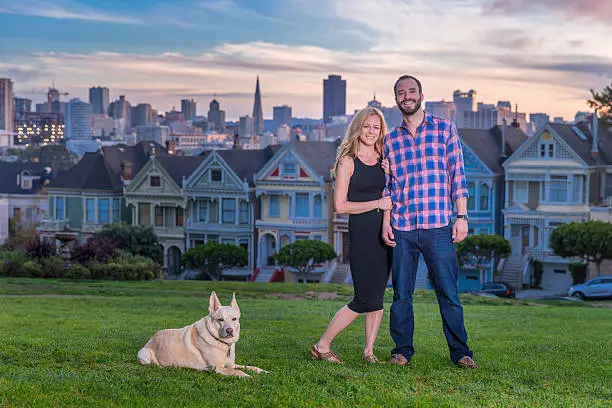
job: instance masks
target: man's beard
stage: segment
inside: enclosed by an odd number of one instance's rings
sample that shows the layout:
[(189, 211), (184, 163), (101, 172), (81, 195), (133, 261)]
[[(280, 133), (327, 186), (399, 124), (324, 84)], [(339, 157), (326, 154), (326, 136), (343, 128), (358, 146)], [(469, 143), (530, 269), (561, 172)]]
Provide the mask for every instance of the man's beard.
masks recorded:
[(422, 100), (420, 97), (418, 100), (412, 99), (408, 99), (408, 101), (414, 101), (415, 103), (413, 108), (411, 109), (405, 108), (403, 107), (401, 102), (396, 102), (397, 105), (400, 110), (404, 115), (411, 116), (413, 115), (421, 108)]

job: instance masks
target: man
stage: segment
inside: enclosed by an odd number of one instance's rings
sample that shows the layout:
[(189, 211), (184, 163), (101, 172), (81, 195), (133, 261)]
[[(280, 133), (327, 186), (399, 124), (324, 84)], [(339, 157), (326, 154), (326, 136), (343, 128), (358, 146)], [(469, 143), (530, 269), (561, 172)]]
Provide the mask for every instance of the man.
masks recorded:
[[(408, 365), (414, 353), (413, 341), (414, 327), (413, 295), (419, 255), (423, 254), (437, 298), (452, 362), (464, 368), (478, 368), (467, 345), (467, 334), (464, 324), (463, 311), (458, 294), (458, 265), (455, 245), (467, 236), (467, 191), (462, 151), (457, 131), (453, 123), (424, 112), (421, 106), (423, 98), (422, 87), (418, 79), (407, 74), (398, 79), (394, 87), (396, 103), (403, 114), (403, 123), (385, 137), (384, 156), (389, 160), (390, 174), (389, 182), (383, 196), (390, 195), (394, 205), (393, 210), (384, 212), (382, 236), (387, 245), (394, 247), (392, 269), (394, 296), (391, 310), (390, 331), (396, 346), (392, 352), (391, 365)], [(457, 212), (457, 219), (451, 227), (453, 201)]]

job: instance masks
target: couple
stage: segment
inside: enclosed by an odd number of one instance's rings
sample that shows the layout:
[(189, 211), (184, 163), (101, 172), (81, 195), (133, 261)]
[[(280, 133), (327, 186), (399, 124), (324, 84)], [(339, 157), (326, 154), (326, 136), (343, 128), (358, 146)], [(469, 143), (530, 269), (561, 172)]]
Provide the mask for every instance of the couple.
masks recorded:
[[(467, 237), (467, 191), (462, 152), (457, 130), (452, 122), (427, 114), (421, 107), (423, 96), (421, 82), (414, 77), (405, 74), (397, 80), (394, 87), (395, 100), (403, 115), (403, 123), (388, 135), (383, 115), (377, 108), (368, 107), (356, 114), (340, 147), (335, 166), (336, 187), (334, 197), (336, 212), (349, 214), (349, 255), (355, 295), (352, 301), (337, 312), (320, 339), (311, 349), (313, 358), (338, 363), (343, 361), (330, 349), (333, 339), (361, 314), (365, 313), (365, 344), (363, 360), (372, 363), (379, 362), (373, 350), (383, 312), (383, 299), (391, 262), (394, 293), (390, 321), (390, 331), (396, 347), (392, 351), (391, 365), (408, 366), (414, 353), (413, 340), (414, 326), (413, 295), (419, 255), (423, 255), (437, 296), (445, 335), (453, 364), (467, 368), (477, 368), (467, 343), (467, 337), (458, 290), (458, 267), (455, 244)], [(451, 225), (453, 202), (457, 212), (457, 220)]]

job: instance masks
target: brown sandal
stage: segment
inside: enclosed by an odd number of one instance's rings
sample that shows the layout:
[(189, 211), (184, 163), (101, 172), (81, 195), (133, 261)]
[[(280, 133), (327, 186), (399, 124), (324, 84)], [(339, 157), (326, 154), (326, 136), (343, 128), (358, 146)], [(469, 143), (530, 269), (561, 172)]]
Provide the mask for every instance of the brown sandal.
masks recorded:
[(379, 361), (374, 354), (372, 354), (370, 355), (361, 357), (364, 362), (375, 364), (377, 363), (381, 364), (385, 364), (385, 362), (383, 361)]
[(324, 360), (329, 362), (342, 364), (343, 362), (334, 352), (330, 350), (330, 351), (323, 353), (322, 353), (317, 350), (315, 345), (313, 345), (311, 349), (311, 355), (312, 355), (314, 359), (320, 360)]

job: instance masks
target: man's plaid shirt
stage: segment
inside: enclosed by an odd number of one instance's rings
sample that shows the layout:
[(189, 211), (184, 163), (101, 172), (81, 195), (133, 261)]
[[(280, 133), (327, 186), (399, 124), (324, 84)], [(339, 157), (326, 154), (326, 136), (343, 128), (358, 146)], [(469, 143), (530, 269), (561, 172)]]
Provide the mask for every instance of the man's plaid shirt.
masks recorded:
[(452, 122), (432, 115), (425, 112), (424, 120), (418, 127), (415, 135), (411, 135), (404, 122), (385, 137), (383, 156), (389, 159), (391, 174), (382, 196), (390, 195), (394, 206), (391, 212), (391, 223), (394, 228), (403, 231), (438, 228), (448, 225), (451, 219), (454, 201), (461, 197), (468, 197), (461, 143), (455, 126)]

